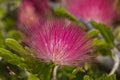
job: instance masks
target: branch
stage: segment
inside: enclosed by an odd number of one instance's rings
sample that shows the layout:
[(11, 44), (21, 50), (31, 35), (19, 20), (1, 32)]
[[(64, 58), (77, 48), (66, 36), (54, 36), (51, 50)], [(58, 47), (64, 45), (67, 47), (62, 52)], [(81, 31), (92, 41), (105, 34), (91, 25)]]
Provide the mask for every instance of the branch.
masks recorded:
[(59, 66), (56, 65), (53, 70), (53, 76), (52, 80), (57, 80), (57, 70)]
[(113, 56), (112, 55), (114, 62), (114, 63), (113, 67), (109, 74), (109, 76), (115, 73), (119, 67), (120, 61), (118, 53), (119, 54), (120, 53), (116, 47), (112, 50)]

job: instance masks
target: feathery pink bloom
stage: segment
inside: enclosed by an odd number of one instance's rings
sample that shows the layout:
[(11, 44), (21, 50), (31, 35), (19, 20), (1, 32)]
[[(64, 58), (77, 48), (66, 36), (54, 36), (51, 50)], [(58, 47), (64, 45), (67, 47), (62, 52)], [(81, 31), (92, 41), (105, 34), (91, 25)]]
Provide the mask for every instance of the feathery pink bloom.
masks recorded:
[(116, 15), (116, 11), (114, 7), (113, 7), (115, 0), (62, 0), (62, 3), (65, 8), (73, 15), (77, 17), (78, 17), (88, 20), (95, 20), (97, 22), (103, 23), (107, 24), (111, 22), (112, 20)]
[(20, 5), (18, 9), (18, 19), (20, 23), (25, 24), (29, 24), (30, 25), (34, 23), (38, 23), (41, 18), (41, 17), (45, 17), (48, 13), (50, 13), (48, 4), (48, 0), (22, 0)]
[(18, 11), (18, 18), (20, 23), (24, 25), (28, 24), (31, 25), (33, 23), (37, 23), (39, 20), (39, 16), (36, 11), (32, 3), (30, 2), (26, 2), (28, 1), (24, 0), (21, 4)]
[(49, 10), (48, 0), (22, 0), (21, 3), (21, 5), (20, 5), (23, 10), (24, 10), (25, 6), (26, 8), (28, 4), (29, 6), (29, 4), (32, 5), (32, 6), (36, 12), (37, 13), (43, 16), (44, 15), (48, 14), (48, 13), (50, 9)]
[[(27, 32), (33, 30), (38, 29), (38, 25), (39, 27), (44, 20), (45, 15), (49, 12), (47, 2), (47, 0), (41, 1), (43, 0), (22, 0), (20, 5), (18, 9), (18, 20), (19, 24), (25, 26), (23, 27), (20, 26), (19, 28), (24, 30), (25, 29), (24, 33), (26, 31)], [(32, 27), (35, 26), (37, 27)]]
[(37, 57), (46, 62), (51, 62), (51, 61), (55, 64), (62, 65), (66, 65), (77, 66), (85, 61), (90, 59), (90, 57), (87, 53), (93, 46), (92, 47), (92, 42), (90, 36), (89, 38), (87, 34), (84, 30), (77, 26), (70, 23), (72, 22), (68, 21), (65, 21), (61, 19), (61, 20), (56, 19), (54, 20), (48, 20), (45, 24), (41, 25), (40, 29), (37, 29), (31, 32), (33, 33), (29, 38), (28, 36), (24, 39), (27, 39), (27, 43), (32, 49), (36, 51), (36, 53)]

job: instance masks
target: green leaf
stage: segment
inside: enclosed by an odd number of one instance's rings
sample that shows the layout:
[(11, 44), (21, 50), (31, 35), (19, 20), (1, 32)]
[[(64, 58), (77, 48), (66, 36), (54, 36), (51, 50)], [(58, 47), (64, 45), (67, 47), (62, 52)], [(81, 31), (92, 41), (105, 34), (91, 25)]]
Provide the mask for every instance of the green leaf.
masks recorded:
[(85, 70), (83, 68), (79, 67), (77, 68), (75, 68), (72, 73), (73, 74), (75, 75), (79, 72), (85, 72)]
[(7, 46), (17, 52), (22, 56), (28, 55), (26, 54), (28, 53), (16, 40), (9, 38), (8, 39), (7, 38), (5, 42)]
[(110, 28), (109, 29), (106, 25), (94, 22), (95, 21), (91, 21), (91, 23), (93, 26), (94, 27), (99, 30), (99, 31), (105, 40), (107, 44), (108, 42), (109, 46), (110, 47), (112, 48), (114, 45), (114, 37)]
[(3, 38), (0, 38), (0, 47), (3, 48), (5, 47), (4, 40)]
[(106, 56), (110, 55), (111, 56), (112, 55), (111, 48), (109, 48), (109, 44), (107, 43), (106, 42), (104, 39), (95, 38), (93, 41), (93, 43), (96, 47), (96, 52), (94, 52), (100, 55)]
[(99, 32), (99, 30), (95, 29), (94, 30), (90, 30), (88, 33), (89, 36), (92, 37), (96, 36)]
[(114, 34), (116, 38), (116, 40), (120, 42), (120, 26), (119, 26), (114, 30)]
[(116, 80), (116, 75), (113, 75), (109, 76), (105, 74), (104, 73), (101, 77), (97, 78), (95, 78), (95, 79), (87, 75), (84, 76), (84, 80)]
[(90, 77), (91, 76), (86, 75), (84, 76), (84, 80), (95, 80)]
[(5, 76), (1, 75), (0, 76), (0, 80), (7, 80)]
[(93, 44), (96, 46), (101, 46), (108, 47), (108, 45), (104, 39), (94, 38), (93, 40)]
[(54, 8), (54, 14), (57, 16), (65, 17), (68, 18), (73, 21), (78, 22), (75, 18), (76, 17), (71, 16), (66, 10), (61, 7), (57, 8)]
[(112, 76), (104, 75), (98, 79), (95, 80), (116, 80), (116, 75), (110, 75)]
[(7, 34), (8, 39), (9, 38), (12, 38), (18, 41), (18, 39), (19, 41), (21, 37), (21, 33), (18, 31), (14, 30), (10, 30)]
[(2, 4), (10, 1), (8, 0), (0, 0), (0, 4)]
[(39, 78), (37, 78), (34, 74), (30, 74), (28, 77), (28, 80), (39, 80)]
[(3, 20), (4, 26), (5, 24), (5, 30), (7, 31), (11, 31), (9, 30), (14, 29), (15, 25), (16, 27), (15, 23), (16, 23), (14, 19), (11, 19), (14, 17), (10, 16), (6, 16)]
[(30, 71), (28, 72), (38, 75), (36, 76), (40, 78), (40, 80), (50, 80), (51, 79), (51, 75), (53, 67), (53, 65), (52, 64), (48, 64), (40, 62), (37, 62), (36, 60), (36, 63), (34, 59), (30, 61), (32, 62), (30, 63), (31, 62), (27, 63), (29, 68), (28, 71)]
[(11, 64), (16, 65), (23, 68), (24, 65), (25, 67), (24, 60), (15, 54), (14, 54), (11, 52), (5, 49), (1, 48), (0, 49), (0, 56), (6, 61)]
[(50, 80), (51, 78), (53, 66), (52, 64), (43, 64), (42, 63), (41, 68), (38, 69), (40, 69), (39, 72), (39, 76), (41, 80)]
[(2, 17), (5, 15), (5, 11), (4, 10), (0, 8), (0, 18), (4, 18)]

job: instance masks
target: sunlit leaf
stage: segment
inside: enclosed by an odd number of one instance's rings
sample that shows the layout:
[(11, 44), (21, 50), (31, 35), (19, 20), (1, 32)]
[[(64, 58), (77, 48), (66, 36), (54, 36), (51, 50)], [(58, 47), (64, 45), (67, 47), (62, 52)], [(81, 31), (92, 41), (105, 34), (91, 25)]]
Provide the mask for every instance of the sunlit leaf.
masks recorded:
[(28, 80), (38, 80), (40, 79), (35, 76), (36, 75), (31, 74), (28, 76)]
[(106, 25), (94, 22), (93, 20), (91, 23), (93, 26), (94, 27), (99, 30), (99, 31), (106, 41), (106, 43), (108, 43), (110, 47), (113, 47), (114, 45), (114, 37), (110, 28), (109, 29)]

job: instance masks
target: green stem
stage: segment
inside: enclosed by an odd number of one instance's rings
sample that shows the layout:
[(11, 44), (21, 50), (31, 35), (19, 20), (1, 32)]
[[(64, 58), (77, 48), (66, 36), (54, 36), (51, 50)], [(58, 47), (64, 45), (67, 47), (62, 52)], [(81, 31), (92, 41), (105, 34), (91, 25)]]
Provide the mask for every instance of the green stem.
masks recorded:
[(52, 80), (57, 80), (57, 70), (59, 66), (57, 65), (56, 64), (53, 70), (53, 76)]

